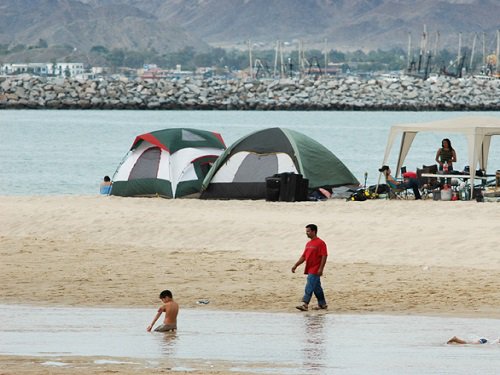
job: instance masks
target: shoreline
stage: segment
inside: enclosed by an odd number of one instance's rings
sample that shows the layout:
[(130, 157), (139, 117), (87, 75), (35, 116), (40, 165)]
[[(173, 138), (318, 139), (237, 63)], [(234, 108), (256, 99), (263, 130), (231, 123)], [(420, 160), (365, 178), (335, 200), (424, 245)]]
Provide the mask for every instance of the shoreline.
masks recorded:
[[(403, 315), (492, 319), (499, 319), (498, 310), (500, 302), (495, 300), (498, 296), (500, 285), (500, 271), (491, 272), (485, 277), (478, 269), (434, 267), (430, 270), (423, 267), (414, 267), (335, 264), (329, 272), (335, 275), (323, 277), (323, 284), (329, 307), (323, 314), (348, 315), (377, 315), (398, 316)], [(306, 278), (300, 277), (285, 283), (289, 291), (272, 301), (263, 293), (242, 289), (240, 284), (236, 289), (229, 288), (221, 298), (215, 293), (206, 292), (202, 295), (179, 288), (184, 293), (176, 298), (182, 309), (196, 309), (224, 311), (301, 314), (294, 307), (299, 304)], [(101, 308), (134, 308), (155, 310), (158, 304), (155, 294), (142, 298), (139, 290), (131, 290), (128, 296), (119, 296), (120, 302), (103, 299), (93, 300), (102, 297), (97, 293), (69, 293), (59, 296), (33, 296), (35, 290), (29, 286), (27, 291), (16, 290), (16, 297), (1, 295), (0, 304), (7, 305), (50, 307)], [(353, 278), (360, 274), (366, 276), (356, 279), (361, 283), (371, 284), (375, 282), (390, 285), (378, 291), (375, 284), (353, 291), (351, 283), (342, 278)], [(454, 291), (457, 284), (467, 284), (467, 290)], [(207, 289), (215, 288), (217, 283), (204, 281)], [(210, 304), (199, 306), (196, 302), (201, 299), (207, 299)], [(402, 281), (401, 277), (412, 278), (412, 286), (406, 281)], [(6, 288), (13, 289), (10, 283), (6, 283)], [(123, 288), (131, 287), (128, 281)], [(60, 280), (50, 280), (57, 285)], [(315, 306), (314, 297), (310, 306)], [(254, 277), (265, 277), (262, 273)], [(234, 298), (235, 302), (229, 302), (230, 298)], [(387, 274), (394, 275), (388, 278)], [(234, 297), (239, 292), (240, 296)]]
[[(495, 280), (500, 278), (500, 272), (495, 272), (477, 280), (478, 269), (452, 269), (437, 267), (428, 275), (418, 276), (423, 269), (415, 266), (413, 270), (406, 268), (381, 266), (359, 267), (361, 266), (336, 265), (331, 272), (339, 272), (335, 282), (342, 276), (352, 277), (358, 273), (367, 273), (378, 278), (387, 273), (403, 274), (414, 278), (412, 287), (393, 278), (388, 280), (384, 277), (384, 281), (394, 286), (378, 292), (370, 288), (349, 295), (352, 291), (342, 282), (336, 285), (329, 280), (322, 280), (329, 306), (322, 314), (347, 315), (421, 316), (448, 318), (456, 317), (474, 319), (499, 319), (498, 309), (499, 303), (490, 301), (498, 296), (497, 291), (500, 285)], [(302, 314), (294, 306), (300, 304), (300, 298), (306, 278), (293, 283), (291, 292), (283, 296), (286, 300), (280, 299), (272, 304), (267, 300), (264, 307), (261, 302), (265, 300), (265, 296), (253, 293), (246, 296), (250, 299), (261, 300), (255, 305), (249, 304), (243, 305), (240, 297), (236, 303), (223, 302), (215, 295), (210, 295), (206, 298), (201, 298), (197, 295), (189, 292), (175, 300), (180, 302), (181, 309), (235, 312), (254, 312), (270, 314)], [(0, 304), (7, 306), (33, 306), (49, 308), (82, 308), (145, 309), (154, 312), (159, 302), (153, 297), (151, 302), (135, 299), (139, 294), (135, 291), (129, 298), (121, 298), (123, 302), (80, 302), (80, 297), (88, 298), (88, 294), (78, 295), (69, 295), (58, 298), (39, 298), (21, 293), (15, 298), (0, 296)], [(453, 286), (456, 282), (468, 283), (468, 291), (453, 292)], [(195, 302), (201, 299), (209, 300), (209, 304), (200, 306)], [(485, 291), (482, 287), (482, 283), (489, 284)], [(310, 306), (315, 306), (314, 296)], [(411, 298), (403, 295), (412, 294)], [(474, 298), (475, 293), (481, 294)], [(344, 268), (351, 268), (348, 272)], [(424, 288), (424, 292), (417, 291)]]

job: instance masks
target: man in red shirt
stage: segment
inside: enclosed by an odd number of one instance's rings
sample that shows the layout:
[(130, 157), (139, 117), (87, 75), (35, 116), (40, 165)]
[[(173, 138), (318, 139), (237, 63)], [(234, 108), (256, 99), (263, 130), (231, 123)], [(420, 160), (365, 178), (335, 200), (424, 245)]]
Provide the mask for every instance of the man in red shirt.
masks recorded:
[(302, 311), (307, 311), (309, 303), (312, 297), (313, 292), (318, 301), (318, 305), (317, 309), (327, 309), (327, 305), (321, 283), (321, 278), (328, 255), (326, 243), (317, 236), (318, 227), (314, 224), (308, 224), (306, 227), (306, 234), (310, 241), (308, 241), (302, 255), (291, 269), (292, 273), (295, 273), (296, 268), (304, 262), (306, 262), (304, 274), (307, 274), (307, 280), (305, 288), (305, 293), (303, 299), (303, 304), (296, 307), (298, 309)]

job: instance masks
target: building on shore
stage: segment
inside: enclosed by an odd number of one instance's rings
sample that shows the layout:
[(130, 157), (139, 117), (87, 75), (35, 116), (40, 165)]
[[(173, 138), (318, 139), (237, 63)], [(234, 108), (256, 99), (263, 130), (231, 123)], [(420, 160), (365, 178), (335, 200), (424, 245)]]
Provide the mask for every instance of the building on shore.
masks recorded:
[(5, 75), (29, 74), (37, 76), (49, 76), (79, 78), (90, 78), (86, 75), (83, 63), (8, 63), (0, 65), (0, 74)]

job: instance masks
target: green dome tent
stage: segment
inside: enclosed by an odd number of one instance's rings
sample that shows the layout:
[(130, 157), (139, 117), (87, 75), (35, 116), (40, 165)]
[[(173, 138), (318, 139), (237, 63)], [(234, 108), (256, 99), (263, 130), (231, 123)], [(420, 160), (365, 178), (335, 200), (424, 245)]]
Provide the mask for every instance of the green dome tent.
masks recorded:
[(174, 198), (199, 195), (202, 182), (214, 162), (225, 149), (225, 145), (220, 134), (203, 130), (183, 128), (171, 128), (152, 132), (137, 136), (127, 154), (113, 176), (111, 195), (124, 196), (159, 196), (167, 198)]
[(320, 187), (329, 188), (348, 185), (359, 185), (358, 181), (345, 165), (328, 149), (313, 139), (299, 132), (283, 128), (270, 128), (252, 133), (240, 139), (230, 146), (217, 160), (203, 181), (201, 193), (201, 198), (208, 199), (212, 198), (229, 199), (262, 199), (266, 197), (266, 184), (265, 179), (276, 174), (288, 172), (301, 174), (305, 178), (309, 180), (309, 189), (313, 190)]

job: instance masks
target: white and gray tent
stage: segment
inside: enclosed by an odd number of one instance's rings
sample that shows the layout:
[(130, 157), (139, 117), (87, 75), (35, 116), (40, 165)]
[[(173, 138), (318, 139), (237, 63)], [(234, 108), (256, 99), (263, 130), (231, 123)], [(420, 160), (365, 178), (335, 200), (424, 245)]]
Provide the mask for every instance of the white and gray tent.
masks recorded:
[(398, 175), (414, 139), (419, 132), (452, 133), (456, 133), (464, 135), (467, 139), (468, 151), (468, 164), (470, 167), (470, 180), (474, 181), (477, 165), (482, 170), (487, 170), (491, 138), (494, 135), (500, 135), (500, 118), (489, 116), (469, 116), (422, 123), (416, 123), (400, 124), (392, 126), (390, 131), (382, 165), (386, 164), (394, 143), (397, 137), (401, 136), (400, 150), (398, 155), (396, 171)]
[(198, 197), (201, 185), (212, 164), (225, 149), (224, 141), (219, 133), (204, 130), (187, 128), (170, 128), (143, 134), (137, 136), (128, 152), (114, 174), (111, 195), (126, 196), (159, 196), (167, 198), (192, 197)]
[(293, 173), (300, 174), (308, 180), (308, 186), (311, 191), (320, 187), (327, 188), (343, 186), (359, 185), (358, 181), (347, 167), (333, 153), (320, 143), (302, 133), (284, 128), (267, 128), (244, 136), (235, 142), (221, 154), (207, 174), (202, 184), (201, 199), (266, 199), (266, 178), (281, 173)]

